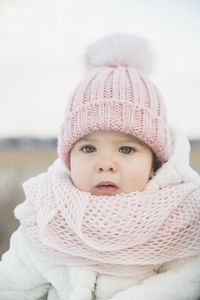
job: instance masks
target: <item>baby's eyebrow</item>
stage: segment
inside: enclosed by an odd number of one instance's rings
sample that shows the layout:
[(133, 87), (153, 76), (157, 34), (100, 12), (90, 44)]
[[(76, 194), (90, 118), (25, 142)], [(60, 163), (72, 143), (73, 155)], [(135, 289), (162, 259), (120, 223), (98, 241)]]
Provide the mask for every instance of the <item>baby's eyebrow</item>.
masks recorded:
[(138, 139), (135, 139), (134, 137), (132, 138), (121, 140), (119, 140), (114, 143), (119, 144), (117, 143), (121, 144), (126, 143), (131, 143), (138, 144), (143, 146), (146, 144), (144, 143)]
[(119, 143), (133, 142), (139, 143), (139, 141), (132, 138), (128, 139), (118, 140), (114, 142)]
[[(144, 145), (144, 143), (138, 139), (134, 138), (135, 137), (131, 137), (126, 139), (121, 140), (117, 140), (113, 141), (113, 144), (117, 144), (130, 143), (130, 142), (142, 145)], [(80, 138), (77, 143), (84, 142), (97, 142), (97, 140), (91, 138), (87, 138), (83, 137), (84, 138)]]
[(83, 138), (85, 137), (81, 138), (77, 141), (77, 143), (81, 142), (85, 141), (83, 142), (88, 142), (88, 141), (92, 142), (96, 142), (96, 140), (95, 139), (87, 138)]

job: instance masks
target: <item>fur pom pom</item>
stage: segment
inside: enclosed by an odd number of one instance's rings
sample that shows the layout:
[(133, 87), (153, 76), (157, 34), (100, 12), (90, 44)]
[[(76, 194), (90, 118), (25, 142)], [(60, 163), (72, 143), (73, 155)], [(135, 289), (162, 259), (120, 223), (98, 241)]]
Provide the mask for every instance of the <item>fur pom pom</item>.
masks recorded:
[(97, 67), (115, 67), (119, 66), (132, 67), (136, 69), (145, 75), (149, 75), (152, 69), (152, 65), (154, 61), (154, 58), (149, 45), (147, 41), (143, 38), (139, 37), (136, 35), (126, 34), (120, 33), (116, 33), (104, 38), (99, 40), (95, 43), (88, 47), (85, 57), (87, 70), (91, 70)]

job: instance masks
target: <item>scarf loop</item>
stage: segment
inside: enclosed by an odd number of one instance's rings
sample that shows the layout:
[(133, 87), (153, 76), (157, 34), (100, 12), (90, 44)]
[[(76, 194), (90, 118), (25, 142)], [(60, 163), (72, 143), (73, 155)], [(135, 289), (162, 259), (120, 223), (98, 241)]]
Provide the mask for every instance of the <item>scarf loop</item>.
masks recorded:
[(200, 184), (189, 182), (177, 184), (164, 187), (162, 189), (139, 192), (133, 192), (129, 194), (122, 193), (111, 196), (96, 196), (89, 193), (80, 191), (75, 188), (65, 168), (61, 168), (58, 164), (53, 164), (48, 171), (26, 181), (23, 186), (27, 199), (15, 209), (15, 215), (20, 220), (23, 233), (27, 242), (38, 257), (51, 263), (75, 266), (88, 266), (95, 271), (116, 276), (131, 276), (137, 273), (141, 274), (158, 267), (165, 262), (184, 257), (200, 254)]

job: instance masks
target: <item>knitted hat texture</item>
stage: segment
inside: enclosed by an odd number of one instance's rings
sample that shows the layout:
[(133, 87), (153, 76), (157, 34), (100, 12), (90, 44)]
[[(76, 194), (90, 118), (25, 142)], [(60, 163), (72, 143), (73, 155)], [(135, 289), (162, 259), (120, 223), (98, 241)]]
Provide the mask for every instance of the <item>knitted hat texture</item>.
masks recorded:
[(157, 88), (147, 77), (151, 70), (153, 59), (150, 48), (146, 40), (134, 35), (122, 34), (114, 34), (100, 40), (88, 48), (85, 58), (89, 72), (75, 90), (68, 104), (64, 121), (61, 128), (58, 140), (58, 153), (66, 166), (70, 169), (70, 152), (74, 144), (82, 137), (88, 134), (92, 131), (103, 130), (114, 130), (133, 135), (148, 145), (156, 155), (161, 162), (167, 161), (172, 151), (172, 144), (167, 123), (165, 104)]

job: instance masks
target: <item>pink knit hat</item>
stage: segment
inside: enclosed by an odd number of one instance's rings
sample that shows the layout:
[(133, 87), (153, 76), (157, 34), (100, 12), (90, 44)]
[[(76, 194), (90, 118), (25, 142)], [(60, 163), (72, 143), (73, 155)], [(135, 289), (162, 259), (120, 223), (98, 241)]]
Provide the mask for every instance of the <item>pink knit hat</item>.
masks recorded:
[(58, 152), (65, 165), (70, 169), (70, 152), (74, 144), (82, 137), (88, 134), (92, 131), (101, 130), (111, 130), (120, 131), (134, 136), (147, 144), (153, 151), (161, 162), (167, 161), (172, 151), (172, 145), (167, 124), (165, 105), (159, 92), (155, 86), (146, 76), (151, 68), (153, 58), (147, 43), (145, 40), (134, 35), (120, 34), (113, 34), (89, 47), (86, 55), (87, 65), (90, 71), (86, 77), (79, 85), (73, 94), (69, 102), (64, 122), (62, 125), (58, 141)]

